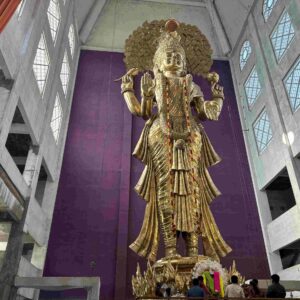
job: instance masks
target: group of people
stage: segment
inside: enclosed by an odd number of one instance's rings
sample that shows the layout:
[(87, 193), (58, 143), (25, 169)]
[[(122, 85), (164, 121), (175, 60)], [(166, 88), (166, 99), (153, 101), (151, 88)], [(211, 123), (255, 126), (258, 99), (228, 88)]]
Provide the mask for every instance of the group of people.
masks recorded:
[(276, 274), (271, 275), (272, 283), (267, 289), (266, 293), (262, 292), (258, 286), (258, 279), (252, 279), (249, 285), (243, 285), (242, 287), (238, 284), (238, 280), (237, 276), (231, 276), (231, 283), (226, 287), (225, 294), (225, 298), (259, 298), (263, 297), (270, 298), (285, 298), (286, 294), (285, 288), (280, 283), (280, 277)]
[[(268, 288), (266, 293), (263, 293), (258, 286), (258, 280), (256, 279), (251, 280), (249, 285), (240, 286), (238, 281), (238, 277), (234, 275), (231, 278), (231, 283), (226, 287), (225, 292), (224, 298), (259, 298), (263, 297), (272, 298), (285, 298), (286, 294), (285, 288), (280, 283), (280, 278), (277, 274), (271, 275), (272, 283)], [(187, 295), (188, 297), (201, 298), (213, 296), (209, 290), (204, 283), (203, 275), (198, 277), (192, 280), (192, 287), (188, 290)], [(171, 288), (168, 286), (162, 294), (161, 290), (161, 286), (157, 291), (157, 296), (166, 297), (171, 297)]]
[[(268, 288), (266, 294), (261, 291), (258, 286), (258, 280), (254, 279), (250, 281), (250, 285), (248, 285), (241, 287), (238, 282), (238, 277), (234, 275), (231, 278), (231, 283), (226, 288), (224, 298), (258, 298), (266, 296), (268, 298), (285, 298), (286, 294), (285, 288), (280, 283), (280, 279), (279, 275), (275, 274), (271, 276), (272, 284)], [(188, 291), (188, 297), (199, 297), (212, 296), (203, 282), (203, 278), (201, 275), (199, 278), (193, 279), (193, 285)]]

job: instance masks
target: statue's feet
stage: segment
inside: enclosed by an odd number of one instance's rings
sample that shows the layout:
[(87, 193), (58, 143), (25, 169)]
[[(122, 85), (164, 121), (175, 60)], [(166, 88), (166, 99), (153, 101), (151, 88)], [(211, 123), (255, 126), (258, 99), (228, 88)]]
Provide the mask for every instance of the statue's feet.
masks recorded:
[(187, 247), (187, 256), (190, 257), (197, 257), (199, 255), (198, 248), (199, 247)]
[(177, 253), (175, 254), (170, 256), (166, 256), (160, 260), (163, 261), (172, 260), (181, 258), (181, 255)]
[(177, 253), (176, 247), (169, 247), (171, 248), (166, 248), (165, 251), (165, 257), (161, 259), (163, 260), (167, 260), (180, 258), (181, 256), (181, 255)]

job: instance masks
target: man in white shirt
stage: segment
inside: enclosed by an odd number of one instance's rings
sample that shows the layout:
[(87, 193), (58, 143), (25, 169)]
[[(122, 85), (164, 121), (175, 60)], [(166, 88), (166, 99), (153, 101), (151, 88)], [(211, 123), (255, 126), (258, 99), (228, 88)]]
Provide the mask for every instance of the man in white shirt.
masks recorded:
[(238, 277), (234, 275), (231, 278), (231, 284), (228, 285), (225, 290), (225, 298), (245, 298), (244, 292), (242, 288), (242, 287), (239, 286), (238, 281)]

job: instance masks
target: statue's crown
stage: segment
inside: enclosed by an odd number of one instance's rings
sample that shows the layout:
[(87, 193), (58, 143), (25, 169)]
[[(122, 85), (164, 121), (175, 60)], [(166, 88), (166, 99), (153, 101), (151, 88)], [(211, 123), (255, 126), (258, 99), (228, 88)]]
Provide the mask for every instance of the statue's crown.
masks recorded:
[(180, 43), (181, 38), (179, 34), (178, 34), (176, 30), (179, 26), (179, 23), (175, 20), (168, 20), (165, 25), (165, 30), (161, 35), (158, 40), (158, 46), (155, 53), (154, 58), (154, 65), (160, 65), (161, 59), (163, 54), (168, 50), (175, 50), (183, 55), (183, 56), (185, 60), (185, 52), (181, 44)]
[(177, 31), (173, 31), (175, 32), (163, 32), (160, 37), (159, 40), (157, 49), (162, 49), (160, 50), (169, 49), (176, 49), (182, 48), (183, 51), (183, 49), (180, 43), (181, 38)]

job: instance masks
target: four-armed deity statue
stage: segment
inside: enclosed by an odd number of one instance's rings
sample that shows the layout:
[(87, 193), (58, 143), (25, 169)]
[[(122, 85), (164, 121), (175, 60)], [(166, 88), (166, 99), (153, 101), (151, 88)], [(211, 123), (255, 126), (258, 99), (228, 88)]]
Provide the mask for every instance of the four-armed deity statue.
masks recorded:
[[(163, 260), (179, 260), (181, 256), (177, 252), (177, 241), (181, 234), (186, 244), (186, 257), (199, 257), (198, 238), (201, 237), (203, 246), (203, 255), (215, 261), (228, 254), (231, 250), (222, 237), (210, 209), (210, 204), (214, 198), (220, 194), (209, 174), (207, 169), (221, 160), (213, 148), (201, 124), (202, 121), (210, 120), (217, 121), (222, 109), (224, 99), (223, 88), (218, 84), (219, 78), (218, 74), (209, 72), (212, 63), (210, 46), (204, 35), (194, 26), (179, 24), (174, 19), (167, 22), (159, 21), (145, 24), (128, 39), (125, 48), (125, 61), (129, 70), (122, 78), (121, 90), (129, 110), (134, 115), (147, 120), (140, 138), (134, 151), (133, 155), (146, 165), (135, 188), (137, 192), (147, 203), (142, 227), (139, 236), (129, 247), (138, 254), (152, 261), (156, 260), (159, 241), (159, 231), (161, 230), (164, 241), (165, 256)], [(207, 101), (204, 97), (200, 87), (194, 82), (192, 75), (188, 72), (205, 77), (210, 82), (212, 99)], [(153, 75), (147, 72), (140, 78), (141, 100), (138, 100), (134, 84), (134, 77), (141, 70), (151, 71), (151, 67)]]

